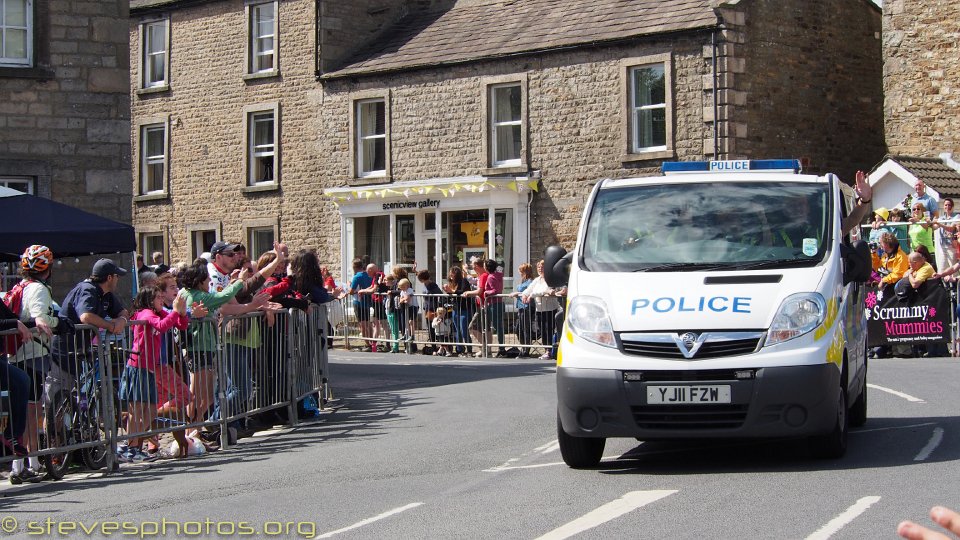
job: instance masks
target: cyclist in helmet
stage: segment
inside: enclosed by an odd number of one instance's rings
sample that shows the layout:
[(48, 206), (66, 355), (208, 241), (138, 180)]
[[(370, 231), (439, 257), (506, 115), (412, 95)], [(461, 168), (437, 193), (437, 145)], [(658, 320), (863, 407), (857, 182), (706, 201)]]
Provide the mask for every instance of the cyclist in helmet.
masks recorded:
[[(59, 322), (53, 310), (52, 291), (48, 283), (51, 275), (54, 258), (52, 251), (44, 245), (31, 245), (22, 253), (20, 272), (22, 279), (10, 292), (20, 287), (22, 296), (20, 312), (16, 314), (21, 322), (27, 323), (33, 321), (40, 332), (38, 336), (23, 343), (11, 360), (29, 376), (31, 382), (28, 395), (27, 424), (23, 442), (29, 452), (39, 451), (38, 432), (43, 412), (44, 381), (50, 368), (50, 339), (53, 329)], [(36, 472), (39, 467), (38, 457), (30, 457), (26, 468), (22, 460), (16, 460), (12, 465), (11, 483), (36, 482), (41, 478)]]

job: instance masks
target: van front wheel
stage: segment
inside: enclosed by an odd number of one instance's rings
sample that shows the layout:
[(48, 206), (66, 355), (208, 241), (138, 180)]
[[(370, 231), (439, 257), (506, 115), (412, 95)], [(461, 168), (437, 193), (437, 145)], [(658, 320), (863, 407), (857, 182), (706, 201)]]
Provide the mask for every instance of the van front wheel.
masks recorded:
[(816, 436), (809, 438), (809, 448), (814, 457), (822, 459), (835, 459), (843, 457), (847, 448), (849, 417), (847, 407), (847, 393), (845, 384), (841, 381), (841, 386), (839, 390), (837, 411), (834, 429), (825, 435)]
[(595, 467), (600, 462), (605, 445), (605, 438), (587, 438), (571, 436), (565, 432), (562, 425), (558, 413), (557, 420), (557, 429), (559, 446), (564, 462), (570, 467), (575, 469)]

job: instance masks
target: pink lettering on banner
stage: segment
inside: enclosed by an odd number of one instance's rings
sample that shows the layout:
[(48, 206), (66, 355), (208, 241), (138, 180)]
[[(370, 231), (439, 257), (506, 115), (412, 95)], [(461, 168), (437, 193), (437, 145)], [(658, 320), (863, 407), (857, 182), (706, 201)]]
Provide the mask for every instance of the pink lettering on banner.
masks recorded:
[(933, 321), (929, 322), (925, 321), (904, 323), (898, 323), (894, 321), (884, 322), (884, 328), (887, 336), (914, 335), (920, 334), (931, 335), (943, 334), (943, 324), (939, 321)]

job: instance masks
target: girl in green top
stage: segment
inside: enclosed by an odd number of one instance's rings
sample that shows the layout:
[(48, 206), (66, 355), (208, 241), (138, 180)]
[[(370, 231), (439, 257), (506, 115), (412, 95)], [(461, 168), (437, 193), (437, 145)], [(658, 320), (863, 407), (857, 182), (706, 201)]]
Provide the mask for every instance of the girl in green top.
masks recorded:
[[(216, 320), (209, 318), (191, 321), (187, 334), (187, 348), (191, 366), (190, 389), (194, 397), (187, 411), (190, 422), (203, 421), (203, 415), (213, 403), (214, 387), (216, 376), (214, 359), (218, 349), (217, 330)], [(214, 293), (209, 292), (210, 277), (204, 260), (199, 259), (179, 275), (183, 289), (180, 293), (187, 297), (187, 306), (197, 302), (202, 302), (209, 312), (213, 313), (226, 304), (242, 289), (243, 284), (240, 280), (230, 284), (220, 292)]]
[(910, 238), (912, 250), (916, 250), (916, 246), (921, 245), (926, 246), (930, 253), (935, 253), (935, 248), (933, 238), (933, 225), (930, 221), (926, 219), (925, 210), (923, 203), (918, 202), (913, 205), (913, 211), (912, 216), (909, 220), (911, 224), (908, 228), (908, 234)]

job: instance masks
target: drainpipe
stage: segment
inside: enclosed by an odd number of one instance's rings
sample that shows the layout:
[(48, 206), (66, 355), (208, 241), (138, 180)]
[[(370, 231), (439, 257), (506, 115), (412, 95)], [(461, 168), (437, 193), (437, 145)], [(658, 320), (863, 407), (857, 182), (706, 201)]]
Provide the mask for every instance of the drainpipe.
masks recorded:
[(713, 94), (712, 92), (714, 118), (713, 127), (714, 150), (713, 154), (715, 159), (721, 159), (718, 154), (719, 150), (719, 113), (718, 98), (719, 88), (718, 65), (718, 51), (719, 47), (718, 40), (718, 34), (720, 30), (720, 24), (711, 32), (712, 58)]
[(319, 81), (323, 73), (322, 68), (321, 54), (322, 50), (321, 46), (322, 36), (322, 25), (321, 16), (323, 0), (315, 0), (315, 42), (313, 54), (315, 63), (315, 78)]

